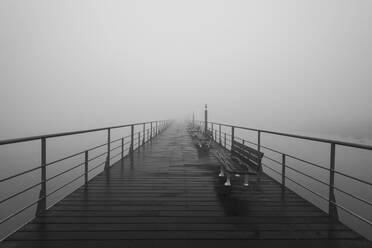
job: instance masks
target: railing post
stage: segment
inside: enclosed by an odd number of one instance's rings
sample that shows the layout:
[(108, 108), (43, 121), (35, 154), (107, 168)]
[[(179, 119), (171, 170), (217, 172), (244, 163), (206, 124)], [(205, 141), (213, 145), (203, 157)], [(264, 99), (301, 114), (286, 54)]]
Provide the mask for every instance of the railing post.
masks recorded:
[(231, 128), (231, 144), (230, 148), (232, 151), (232, 148), (234, 140), (234, 138), (235, 134), (234, 136), (235, 128), (233, 125)]
[(226, 131), (224, 134), (224, 146), (226, 149)]
[(110, 164), (110, 152), (111, 148), (110, 150), (111, 144), (111, 129), (109, 128), (106, 130), (108, 131), (107, 136), (107, 158), (105, 166), (105, 169), (109, 168)]
[(328, 198), (329, 204), (329, 212), (328, 212), (331, 217), (338, 219), (337, 207), (335, 203), (336, 201), (334, 191), (334, 186), (335, 166), (335, 143), (331, 143), (330, 158), (330, 169), (329, 188), (329, 200)]
[(149, 129), (147, 129), (147, 143), (149, 140)]
[(143, 125), (143, 146), (145, 143), (145, 122)]
[(134, 125), (131, 125), (131, 142), (130, 149), (130, 153), (133, 154), (134, 146)]
[(208, 126), (208, 115), (207, 104), (205, 104), (205, 108), (204, 115), (205, 113), (204, 118), (204, 133), (207, 134)]
[(286, 163), (286, 155), (284, 154), (282, 154), (282, 186), (285, 187), (285, 179)]
[(221, 146), (221, 126), (219, 123), (219, 143)]
[(150, 140), (152, 140), (153, 136), (153, 122), (151, 122), (150, 127)]
[(155, 125), (156, 123), (155, 132), (155, 136), (159, 135), (158, 134), (158, 123), (156, 120)]
[(124, 138), (122, 138), (121, 141), (121, 159), (123, 162), (124, 154)]
[(141, 147), (140, 146), (140, 132), (138, 132), (138, 143), (137, 148)]
[(86, 187), (88, 183), (88, 164), (89, 156), (88, 151), (85, 151), (85, 162), (84, 166), (85, 164), (84, 168), (85, 182)]
[(212, 122), (211, 124), (211, 130), (212, 140), (214, 140), (214, 126)]
[(41, 200), (39, 204), (38, 209), (39, 211), (46, 210), (46, 168), (46, 138), (41, 138), (41, 166), (42, 164), (41, 171), (41, 187), (40, 196)]
[[(261, 132), (259, 129), (257, 132), (258, 137), (256, 138), (258, 139), (257, 144), (257, 149), (259, 153), (261, 149)], [(262, 170), (262, 164), (260, 160), (259, 163), (258, 167), (261, 172)]]

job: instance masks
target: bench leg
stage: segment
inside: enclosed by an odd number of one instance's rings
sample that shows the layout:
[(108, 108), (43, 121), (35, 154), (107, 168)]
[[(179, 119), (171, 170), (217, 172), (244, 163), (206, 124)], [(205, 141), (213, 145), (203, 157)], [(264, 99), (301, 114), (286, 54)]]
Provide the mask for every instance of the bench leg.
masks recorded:
[(227, 176), (226, 181), (224, 185), (227, 186), (231, 186), (230, 177), (230, 176), (228, 173)]
[(225, 176), (224, 171), (222, 166), (220, 166), (220, 170), (219, 177), (224, 177)]
[(248, 179), (249, 179), (248, 175), (245, 175), (244, 178), (244, 186), (249, 186), (249, 182)]

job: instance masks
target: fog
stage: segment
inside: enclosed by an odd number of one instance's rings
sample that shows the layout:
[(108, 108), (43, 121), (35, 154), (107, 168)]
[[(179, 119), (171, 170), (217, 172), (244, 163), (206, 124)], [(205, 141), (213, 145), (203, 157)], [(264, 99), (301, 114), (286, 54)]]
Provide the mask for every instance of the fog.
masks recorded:
[(211, 120), (286, 131), (298, 131), (361, 137), (372, 137), (371, 99), (372, 95), (372, 28), (372, 2), (368, 0), (283, 0), (227, 1), (215, 0), (103, 1), (1, 0), (0, 8), (0, 139), (134, 122), (139, 121), (190, 116), (193, 111), (201, 119), (204, 104), (209, 103)]

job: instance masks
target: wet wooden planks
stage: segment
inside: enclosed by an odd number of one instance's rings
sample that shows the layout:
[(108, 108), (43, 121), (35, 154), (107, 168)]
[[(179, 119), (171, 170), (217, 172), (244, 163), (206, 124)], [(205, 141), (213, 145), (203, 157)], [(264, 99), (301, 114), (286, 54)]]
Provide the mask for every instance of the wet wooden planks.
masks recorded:
[(274, 247), (314, 247), (372, 247), (371, 243), (340, 223), (332, 220), (324, 213), (294, 193), (286, 189), (282, 189), (280, 185), (265, 175), (252, 176), (248, 188), (242, 186), (242, 178), (233, 178), (231, 189), (223, 186), (223, 179), (217, 177), (218, 171), (218, 163), (209, 153), (198, 153), (181, 124), (175, 124), (150, 144), (134, 154), (133, 160), (127, 158), (122, 163), (118, 163), (89, 182), (89, 186), (80, 188), (4, 241), (0, 247), (187, 247)]

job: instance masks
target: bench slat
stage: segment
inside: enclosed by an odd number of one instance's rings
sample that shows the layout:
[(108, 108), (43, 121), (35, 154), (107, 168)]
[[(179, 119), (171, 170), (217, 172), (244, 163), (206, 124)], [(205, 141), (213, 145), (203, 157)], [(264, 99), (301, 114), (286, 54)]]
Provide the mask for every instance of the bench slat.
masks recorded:
[(242, 144), (236, 141), (233, 141), (232, 150), (232, 154), (235, 155), (236, 155), (246, 162), (254, 165), (257, 166), (259, 165), (262, 159), (263, 155), (263, 153), (256, 150), (252, 148)]
[(234, 161), (231, 157), (221, 153), (222, 152), (216, 152), (216, 158), (223, 164), (225, 171), (231, 174), (256, 174), (256, 172), (248, 167), (248, 166), (238, 162)]

